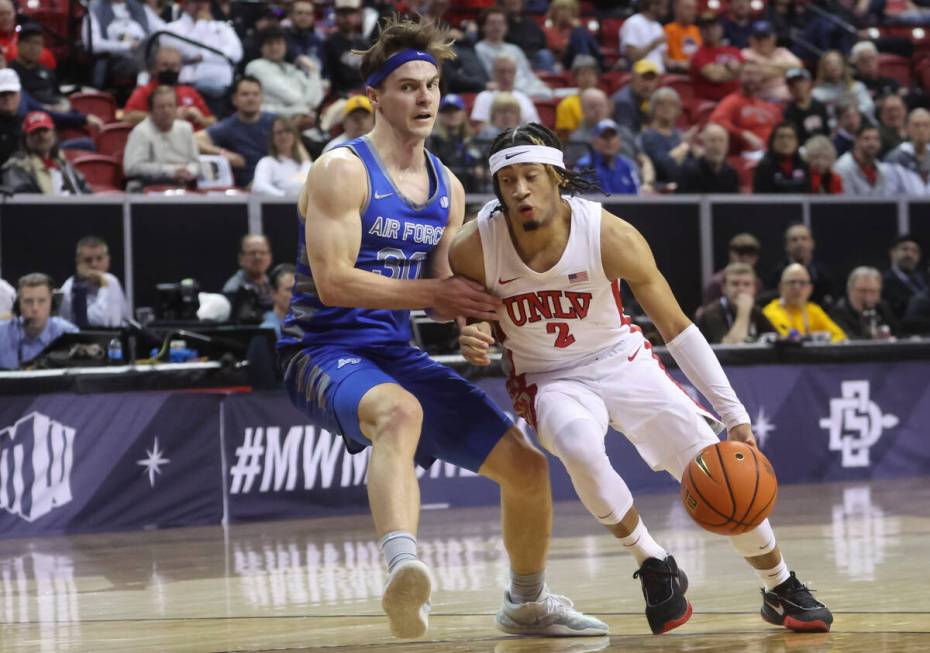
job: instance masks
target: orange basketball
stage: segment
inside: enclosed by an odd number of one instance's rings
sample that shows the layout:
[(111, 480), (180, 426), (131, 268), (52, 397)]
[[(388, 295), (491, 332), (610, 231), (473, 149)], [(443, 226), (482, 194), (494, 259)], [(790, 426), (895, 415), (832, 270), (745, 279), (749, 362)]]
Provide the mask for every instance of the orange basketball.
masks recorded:
[(773, 508), (777, 497), (777, 480), (770, 462), (759, 450), (743, 443), (734, 441), (723, 441), (717, 444), (706, 447), (690, 462), (684, 472), (681, 485), (681, 495), (685, 508), (694, 520), (705, 529), (718, 534), (733, 535), (744, 533), (759, 525), (769, 514)]

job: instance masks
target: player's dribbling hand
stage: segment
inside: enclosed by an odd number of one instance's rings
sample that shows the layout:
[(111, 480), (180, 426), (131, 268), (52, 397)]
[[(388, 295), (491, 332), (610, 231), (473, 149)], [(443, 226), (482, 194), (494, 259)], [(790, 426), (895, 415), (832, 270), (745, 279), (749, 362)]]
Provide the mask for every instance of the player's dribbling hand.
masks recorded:
[(466, 361), (474, 365), (485, 366), (490, 365), (491, 361), (488, 355), (490, 346), (494, 344), (494, 339), (491, 333), (491, 327), (486, 321), (461, 327), (459, 339), (460, 352)]
[(747, 424), (741, 424), (731, 428), (728, 432), (728, 439), (734, 441), (742, 442), (753, 447), (757, 447), (756, 440), (751, 429), (751, 425)]
[(496, 320), (497, 316), (495, 311), (501, 304), (501, 300), (489, 294), (481, 284), (462, 277), (450, 277), (440, 281), (440, 286), (435, 298), (432, 312), (436, 319), (441, 319), (449, 320), (459, 316), (481, 320)]

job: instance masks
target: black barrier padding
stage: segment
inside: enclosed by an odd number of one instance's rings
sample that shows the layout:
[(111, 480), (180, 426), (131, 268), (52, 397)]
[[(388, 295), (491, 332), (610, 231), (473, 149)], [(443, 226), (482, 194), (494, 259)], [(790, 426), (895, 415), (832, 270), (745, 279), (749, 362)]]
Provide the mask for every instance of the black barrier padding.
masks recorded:
[(700, 304), (701, 296), (699, 219), (699, 208), (697, 204), (622, 204), (610, 198), (605, 203), (606, 210), (628, 221), (641, 231), (652, 249), (659, 269), (664, 274), (683, 309), (688, 315), (692, 314)]
[(63, 203), (55, 205), (41, 204), (4, 204), (0, 218), (0, 256), (3, 278), (15, 286), (19, 277), (30, 272), (43, 272), (50, 275), (55, 283), (59, 286), (75, 272), (75, 245), (80, 238), (89, 235), (96, 235), (107, 241), (111, 258), (110, 272), (125, 283), (123, 245), (122, 206), (117, 204), (100, 205)]
[(285, 263), (295, 264), (296, 260), (298, 242), (298, 224), (296, 202), (291, 202), (287, 204), (265, 203), (262, 208), (263, 233), (268, 237), (272, 249), (274, 265)]
[(888, 267), (889, 261), (887, 252), (888, 246), (897, 234), (897, 205), (892, 203), (884, 204), (834, 204), (812, 204), (811, 209), (811, 225), (816, 244), (815, 257), (828, 266), (833, 276), (835, 287), (835, 299), (844, 295), (847, 276), (853, 268), (862, 265), (870, 265), (882, 270)]
[(762, 252), (755, 271), (764, 279), (769, 272), (784, 256), (784, 233), (789, 225), (803, 221), (802, 204), (784, 204), (748, 203), (746, 204), (712, 204), (711, 208), (713, 235), (713, 252), (714, 270), (721, 270), (728, 262), (728, 244), (730, 239), (738, 233), (747, 232), (757, 236), (762, 246)]
[(192, 277), (199, 282), (201, 291), (220, 292), (224, 283), (238, 268), (238, 255), (240, 240), (248, 231), (247, 206), (230, 204), (138, 204), (132, 206), (132, 237), (134, 260), (135, 306), (154, 306), (156, 299), (155, 287), (157, 283), (177, 282), (186, 277)]
[(917, 240), (921, 244), (923, 257), (921, 264), (926, 271), (930, 257), (930, 202), (921, 202), (915, 201), (909, 203), (910, 232)]

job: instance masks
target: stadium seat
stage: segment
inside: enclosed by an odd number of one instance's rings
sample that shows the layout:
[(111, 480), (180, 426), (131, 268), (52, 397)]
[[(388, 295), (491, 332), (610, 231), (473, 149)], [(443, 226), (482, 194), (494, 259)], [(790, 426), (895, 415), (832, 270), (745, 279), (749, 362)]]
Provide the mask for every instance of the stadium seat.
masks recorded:
[(461, 93), (459, 95), (465, 103), (465, 108), (466, 114), (470, 115), (477, 95), (476, 93)]
[(881, 74), (893, 78), (908, 89), (913, 83), (909, 59), (898, 55), (887, 53), (879, 53), (879, 69)]
[(674, 89), (680, 97), (683, 106), (687, 106), (691, 104), (694, 98), (694, 89), (690, 77), (686, 75), (670, 74), (662, 76), (659, 85)]
[(599, 86), (608, 96), (612, 95), (621, 88), (626, 85), (630, 77), (630, 73), (623, 71), (611, 71), (601, 75)]
[(926, 91), (930, 90), (930, 58), (925, 58), (918, 62), (915, 66), (914, 74), (916, 83), (926, 92)]
[(104, 125), (101, 129), (94, 137), (94, 142), (98, 153), (111, 156), (121, 161), (128, 137), (134, 126), (128, 123), (119, 122)]
[(697, 103), (693, 110), (691, 115), (692, 123), (703, 126), (708, 122), (710, 116), (718, 103), (711, 100), (705, 100)]
[(624, 21), (619, 18), (603, 18), (600, 23), (600, 29), (599, 42), (603, 49), (606, 48), (617, 50), (619, 49), (619, 31)]
[(539, 78), (551, 88), (561, 88), (574, 86), (574, 82), (569, 72), (558, 73), (543, 71), (539, 71), (536, 73)]
[(555, 128), (556, 107), (557, 105), (555, 100), (544, 100), (540, 101), (535, 101), (534, 103), (541, 120), (542, 124), (551, 129)]
[(98, 154), (89, 154), (76, 159), (73, 164), (84, 176), (88, 183), (95, 192), (116, 191), (122, 189), (123, 175), (121, 163), (115, 157)]
[(117, 106), (114, 98), (110, 93), (94, 90), (85, 90), (69, 96), (73, 109), (83, 113), (96, 115), (105, 123), (110, 123), (115, 121)]
[(60, 150), (61, 155), (68, 161), (73, 163), (76, 160), (90, 153), (86, 150), (70, 148), (64, 148)]

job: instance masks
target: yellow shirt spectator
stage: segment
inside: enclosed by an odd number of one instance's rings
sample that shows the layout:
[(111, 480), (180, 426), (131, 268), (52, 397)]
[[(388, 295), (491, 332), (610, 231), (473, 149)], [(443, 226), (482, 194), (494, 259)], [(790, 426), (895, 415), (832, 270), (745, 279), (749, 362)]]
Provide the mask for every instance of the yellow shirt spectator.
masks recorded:
[(847, 339), (847, 335), (823, 310), (819, 305), (808, 301), (803, 309), (786, 306), (777, 298), (764, 307), (763, 313), (776, 329), (780, 336), (787, 336), (793, 329), (802, 335), (810, 335), (815, 332), (830, 332), (831, 342), (839, 342)]
[(576, 130), (581, 123), (583, 117), (579, 95), (572, 95), (561, 100), (557, 106), (556, 111), (555, 128), (558, 133), (570, 133)]

